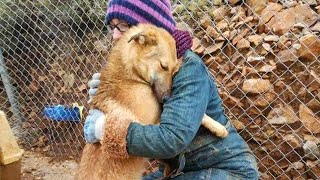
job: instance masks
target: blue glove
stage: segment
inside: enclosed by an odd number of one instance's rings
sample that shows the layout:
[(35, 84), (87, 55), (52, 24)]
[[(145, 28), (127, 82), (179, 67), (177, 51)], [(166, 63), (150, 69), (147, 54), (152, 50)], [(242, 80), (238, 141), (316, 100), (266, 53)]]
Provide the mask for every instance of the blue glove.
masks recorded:
[(89, 110), (89, 113), (86, 119), (84, 125), (84, 134), (85, 142), (88, 143), (96, 143), (102, 140), (105, 126), (106, 118), (106, 114), (101, 111), (97, 109), (93, 109)]
[(100, 78), (101, 74), (99, 73), (95, 73), (92, 77), (92, 78), (88, 83), (89, 89), (90, 87), (88, 94), (89, 92), (89, 99), (88, 103), (90, 103), (95, 95), (97, 91), (98, 87), (100, 84)]

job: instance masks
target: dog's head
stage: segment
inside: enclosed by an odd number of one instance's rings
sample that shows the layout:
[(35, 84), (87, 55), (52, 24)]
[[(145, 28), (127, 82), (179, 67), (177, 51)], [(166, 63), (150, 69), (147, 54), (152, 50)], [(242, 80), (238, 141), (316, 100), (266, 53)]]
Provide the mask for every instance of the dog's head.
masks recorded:
[(129, 69), (132, 70), (136, 77), (140, 80), (151, 85), (157, 97), (160, 102), (170, 96), (171, 92), (172, 82), (173, 75), (177, 72), (180, 66), (176, 54), (176, 50), (175, 41), (171, 35), (165, 30), (152, 25), (141, 24), (133, 28), (126, 33), (124, 38), (126, 42), (121, 43), (127, 43), (127, 49), (123, 49), (123, 55), (124, 53), (127, 60), (126, 65), (130, 66)]

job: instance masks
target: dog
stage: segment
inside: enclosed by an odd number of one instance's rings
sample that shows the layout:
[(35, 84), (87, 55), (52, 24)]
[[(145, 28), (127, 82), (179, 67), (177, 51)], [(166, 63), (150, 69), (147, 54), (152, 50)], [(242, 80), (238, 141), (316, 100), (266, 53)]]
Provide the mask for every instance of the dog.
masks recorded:
[[(175, 41), (171, 35), (165, 30), (149, 24), (139, 24), (141, 25), (131, 27), (115, 45), (112, 49), (108, 57), (108, 62), (101, 72), (100, 83), (97, 93), (92, 102), (91, 107), (99, 109), (108, 115), (108, 119), (113, 118), (119, 120), (127, 118), (138, 120), (143, 124), (155, 124), (159, 123), (161, 111), (161, 101), (170, 96), (172, 83), (172, 78), (179, 69), (181, 62), (177, 59)], [(99, 143), (94, 144), (86, 144), (81, 159), (76, 179), (107, 180), (118, 180), (141, 179), (146, 159), (141, 157), (131, 156), (128, 158), (110, 158), (103, 150), (103, 145)], [(218, 136), (223, 137), (227, 136), (228, 132), (224, 126), (205, 115), (202, 124)]]

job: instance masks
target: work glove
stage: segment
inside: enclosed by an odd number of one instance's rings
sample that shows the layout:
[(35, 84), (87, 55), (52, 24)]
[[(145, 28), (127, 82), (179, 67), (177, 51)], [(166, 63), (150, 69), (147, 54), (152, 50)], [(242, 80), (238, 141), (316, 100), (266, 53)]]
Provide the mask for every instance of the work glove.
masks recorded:
[(103, 137), (105, 123), (107, 119), (106, 114), (103, 112), (97, 109), (92, 109), (88, 111), (90, 112), (86, 118), (84, 125), (84, 134), (85, 142), (88, 143), (96, 143), (101, 141)]
[[(102, 139), (105, 121), (106, 121), (106, 115), (101, 111), (97, 109), (93, 109), (89, 110), (89, 113), (86, 118), (84, 126), (84, 135), (86, 143), (94, 143), (98, 142)], [(92, 77), (88, 84), (89, 88), (89, 99), (88, 103), (90, 103), (95, 95), (96, 95), (97, 90), (100, 83), (100, 73), (95, 73)]]
[(89, 92), (89, 99), (88, 103), (90, 103), (91, 102), (93, 98), (96, 94), (98, 87), (100, 84), (100, 78), (101, 74), (100, 73), (97, 73), (93, 74), (92, 78), (88, 83), (89, 89), (90, 87)]

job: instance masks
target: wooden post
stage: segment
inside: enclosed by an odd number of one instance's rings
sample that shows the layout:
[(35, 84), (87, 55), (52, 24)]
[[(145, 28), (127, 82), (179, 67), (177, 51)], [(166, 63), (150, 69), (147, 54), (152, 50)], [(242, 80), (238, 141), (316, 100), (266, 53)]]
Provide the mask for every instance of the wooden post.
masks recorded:
[(12, 132), (4, 112), (0, 110), (0, 164), (0, 180), (17, 180), (21, 179), (21, 158), (24, 151), (23, 150), (19, 148), (18, 144)]

